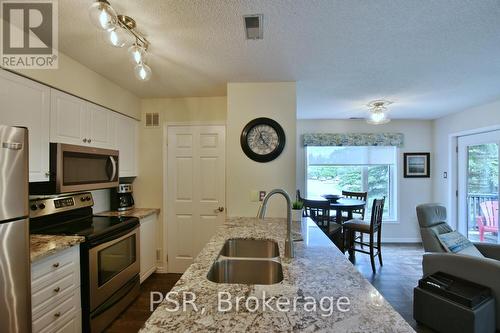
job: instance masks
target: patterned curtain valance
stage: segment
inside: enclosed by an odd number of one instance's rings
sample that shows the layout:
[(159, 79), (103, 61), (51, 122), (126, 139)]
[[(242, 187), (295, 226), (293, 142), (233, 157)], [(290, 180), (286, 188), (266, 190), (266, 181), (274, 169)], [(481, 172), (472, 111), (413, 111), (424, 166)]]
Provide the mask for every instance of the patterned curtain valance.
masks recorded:
[(404, 134), (400, 133), (315, 133), (311, 134), (303, 134), (303, 142), (304, 146), (391, 146), (402, 147), (404, 143)]

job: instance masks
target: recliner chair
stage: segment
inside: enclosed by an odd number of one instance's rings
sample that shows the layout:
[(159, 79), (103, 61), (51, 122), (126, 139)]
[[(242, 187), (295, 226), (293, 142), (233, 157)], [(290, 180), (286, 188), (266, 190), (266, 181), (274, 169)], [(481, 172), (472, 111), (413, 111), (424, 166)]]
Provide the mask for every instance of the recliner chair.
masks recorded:
[(423, 275), (426, 276), (434, 273), (440, 271), (490, 288), (496, 301), (496, 330), (500, 331), (500, 245), (494, 244), (476, 243), (474, 244), (485, 258), (457, 254), (446, 252), (438, 240), (437, 235), (453, 231), (446, 221), (446, 208), (439, 204), (424, 204), (417, 206), (416, 210), (425, 253), (423, 257)]

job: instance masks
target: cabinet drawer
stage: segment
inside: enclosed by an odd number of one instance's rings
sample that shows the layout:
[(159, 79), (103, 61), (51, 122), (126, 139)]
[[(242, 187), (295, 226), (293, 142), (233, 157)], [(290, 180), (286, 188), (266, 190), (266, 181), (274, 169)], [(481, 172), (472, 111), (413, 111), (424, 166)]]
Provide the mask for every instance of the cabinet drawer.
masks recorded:
[(36, 291), (52, 283), (62, 276), (66, 276), (69, 272), (73, 272), (78, 279), (77, 284), (79, 286), (80, 269), (79, 246), (74, 246), (65, 250), (43, 259), (33, 264), (32, 265), (31, 279), (32, 291)]
[(55, 304), (60, 300), (66, 297), (70, 294), (73, 293), (75, 288), (79, 288), (79, 279), (75, 272), (66, 270), (67, 274), (60, 277), (55, 281), (49, 284), (38, 290), (32, 290), (32, 312), (34, 316), (39, 312), (49, 307), (51, 307)]
[(44, 311), (33, 319), (32, 327), (34, 333), (39, 332), (56, 332), (59, 328), (63, 328), (67, 322), (71, 320), (76, 314), (80, 312), (81, 307), (80, 304), (80, 290), (77, 289), (67, 295), (67, 297), (63, 298), (53, 306), (44, 309)]
[(61, 323), (60, 327), (56, 328), (55, 328), (53, 332), (58, 333), (77, 333), (81, 332), (82, 328), (81, 325), (81, 311), (77, 311), (73, 316), (69, 316), (66, 322)]

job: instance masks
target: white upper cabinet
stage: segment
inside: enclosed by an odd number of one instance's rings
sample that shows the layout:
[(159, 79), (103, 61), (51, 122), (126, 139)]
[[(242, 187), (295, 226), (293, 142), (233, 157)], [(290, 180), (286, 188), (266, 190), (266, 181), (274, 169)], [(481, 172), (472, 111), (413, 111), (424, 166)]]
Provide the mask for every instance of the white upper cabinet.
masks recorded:
[(116, 118), (115, 113), (97, 105), (91, 103), (87, 103), (88, 113), (90, 120), (89, 134), (87, 143), (95, 147), (116, 149)]
[(137, 176), (137, 143), (138, 121), (116, 113), (116, 146), (120, 153), (119, 158), (120, 163), (119, 168), (119, 173), (120, 177), (133, 177)]
[(55, 142), (96, 147), (101, 148), (114, 149), (116, 136), (116, 119), (113, 112), (97, 105), (54, 89), (52, 91), (51, 114), (51, 142)]
[(0, 124), (15, 126), (23, 126), (28, 128), (29, 132), (29, 177), (30, 181), (47, 181), (49, 177), (49, 130), (50, 108), (50, 88), (46, 86), (30, 80), (0, 69)]
[(86, 145), (89, 138), (90, 118), (88, 114), (86, 106), (87, 102), (81, 99), (54, 89), (51, 89), (51, 113), (50, 138), (51, 142), (65, 143), (79, 145)]

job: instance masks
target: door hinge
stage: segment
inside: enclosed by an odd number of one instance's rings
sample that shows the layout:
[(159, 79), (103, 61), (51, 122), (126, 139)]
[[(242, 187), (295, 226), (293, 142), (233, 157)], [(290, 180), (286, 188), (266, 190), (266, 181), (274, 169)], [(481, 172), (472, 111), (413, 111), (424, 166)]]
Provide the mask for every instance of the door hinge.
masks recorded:
[(157, 248), (159, 249), (156, 249), (156, 260), (159, 261), (161, 260), (161, 249)]
[(169, 258), (168, 257), (168, 253), (166, 256), (166, 263), (168, 263)]
[(459, 151), (459, 147), (457, 145), (456, 147), (456, 153), (460, 152)]
[(459, 193), (458, 189), (457, 191), (456, 189), (456, 197), (458, 197)]

